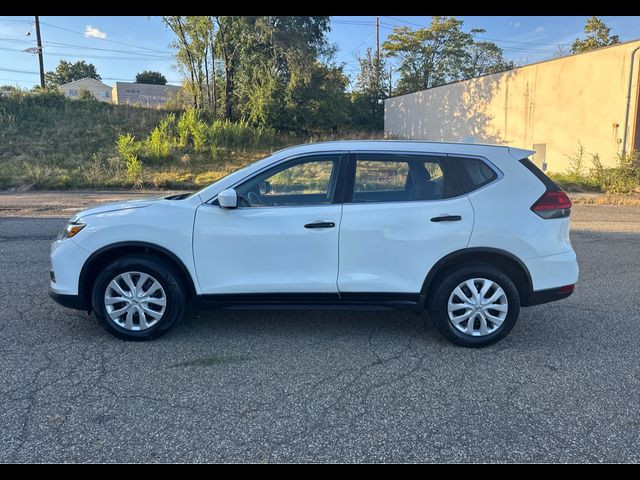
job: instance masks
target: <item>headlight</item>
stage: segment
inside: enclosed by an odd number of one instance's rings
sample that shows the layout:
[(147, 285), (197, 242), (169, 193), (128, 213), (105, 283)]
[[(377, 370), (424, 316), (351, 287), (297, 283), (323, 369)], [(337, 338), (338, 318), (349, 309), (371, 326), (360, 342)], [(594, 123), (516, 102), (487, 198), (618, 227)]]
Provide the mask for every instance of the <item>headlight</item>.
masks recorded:
[(73, 223), (69, 223), (60, 233), (58, 237), (59, 241), (61, 239), (71, 238), (81, 231), (86, 225), (82, 223), (75, 222)]

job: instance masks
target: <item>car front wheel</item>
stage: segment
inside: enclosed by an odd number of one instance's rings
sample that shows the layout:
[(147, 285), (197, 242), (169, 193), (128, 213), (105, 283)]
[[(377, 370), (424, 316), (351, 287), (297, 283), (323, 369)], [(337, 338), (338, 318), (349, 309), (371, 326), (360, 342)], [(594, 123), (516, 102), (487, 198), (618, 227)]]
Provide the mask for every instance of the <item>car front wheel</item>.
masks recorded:
[(479, 265), (470, 265), (449, 271), (437, 287), (429, 305), (429, 311), (436, 327), (443, 336), (455, 344), (467, 347), (483, 347), (496, 342), (508, 334), (515, 324), (519, 314), (520, 302), (518, 291), (508, 276), (491, 266)]
[(92, 303), (96, 315), (106, 330), (119, 337), (128, 340), (148, 340), (159, 336), (167, 332), (184, 313), (185, 296), (177, 276), (171, 266), (160, 258), (145, 256), (131, 255), (122, 257), (108, 264), (97, 277), (93, 287)]

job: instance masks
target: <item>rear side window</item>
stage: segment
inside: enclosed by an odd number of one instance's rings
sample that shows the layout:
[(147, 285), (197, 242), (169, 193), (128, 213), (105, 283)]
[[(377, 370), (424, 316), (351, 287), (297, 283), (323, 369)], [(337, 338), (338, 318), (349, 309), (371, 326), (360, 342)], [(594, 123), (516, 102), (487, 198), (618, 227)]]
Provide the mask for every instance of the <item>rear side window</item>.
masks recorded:
[(357, 155), (355, 164), (353, 197), (352, 201), (356, 203), (377, 202), (427, 201), (454, 197), (463, 193), (456, 176), (449, 165), (449, 159), (430, 156), (394, 154), (373, 154), (365, 153)]
[(454, 158), (450, 159), (457, 165), (458, 174), (460, 182), (466, 193), (471, 192), (493, 181), (497, 178), (497, 173), (486, 163), (480, 159), (474, 158), (464, 158)]

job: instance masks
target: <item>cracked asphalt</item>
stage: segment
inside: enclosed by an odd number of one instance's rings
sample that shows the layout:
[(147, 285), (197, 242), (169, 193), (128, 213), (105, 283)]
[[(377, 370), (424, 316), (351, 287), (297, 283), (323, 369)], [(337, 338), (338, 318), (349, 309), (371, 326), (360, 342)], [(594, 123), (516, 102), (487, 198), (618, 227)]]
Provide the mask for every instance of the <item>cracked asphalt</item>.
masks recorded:
[(640, 461), (640, 351), (638, 287), (640, 279), (640, 210), (636, 207), (575, 206), (572, 239), (582, 269), (577, 293), (562, 302), (524, 309), (517, 325), (504, 341), (480, 351), (451, 346), (438, 335), (427, 316), (408, 312), (321, 312), (193, 311), (166, 336), (149, 343), (127, 343), (105, 333), (92, 316), (56, 305), (46, 294), (49, 244), (66, 220), (58, 218), (0, 218), (0, 462), (636, 462)]

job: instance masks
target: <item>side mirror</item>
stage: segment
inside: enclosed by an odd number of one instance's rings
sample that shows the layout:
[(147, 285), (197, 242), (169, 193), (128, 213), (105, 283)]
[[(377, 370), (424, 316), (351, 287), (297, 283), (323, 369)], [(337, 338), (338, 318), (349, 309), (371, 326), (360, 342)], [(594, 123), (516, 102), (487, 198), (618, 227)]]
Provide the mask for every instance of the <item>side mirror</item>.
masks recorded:
[(232, 188), (221, 191), (218, 195), (218, 200), (220, 207), (224, 208), (233, 209), (237, 208), (238, 204), (238, 197), (235, 189)]

